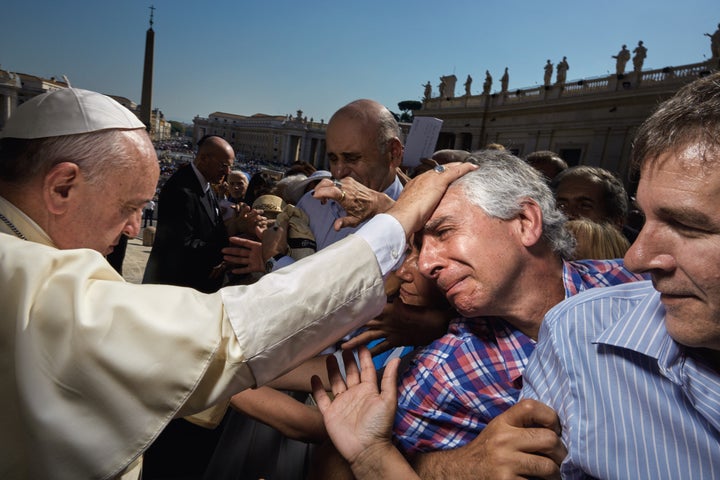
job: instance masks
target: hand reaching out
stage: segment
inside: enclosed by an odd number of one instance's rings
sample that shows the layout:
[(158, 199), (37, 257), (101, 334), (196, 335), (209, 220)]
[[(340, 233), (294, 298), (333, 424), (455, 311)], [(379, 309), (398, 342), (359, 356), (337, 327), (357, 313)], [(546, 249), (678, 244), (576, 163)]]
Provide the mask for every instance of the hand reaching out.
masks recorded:
[(396, 298), (392, 303), (388, 303), (378, 317), (365, 324), (366, 330), (353, 337), (342, 345), (343, 350), (353, 349), (381, 338), (386, 339), (369, 350), (373, 356), (396, 347), (426, 345), (445, 334), (450, 320), (455, 314), (453, 310), (428, 307), (418, 307), (405, 304)]
[(287, 224), (282, 222), (276, 222), (273, 226), (268, 229), (263, 229), (258, 232), (262, 241), (260, 242), (240, 237), (229, 237), (230, 246), (222, 249), (223, 256), (223, 261), (233, 265), (231, 272), (235, 274), (243, 274), (255, 272), (265, 273), (265, 261), (269, 258), (281, 253), (287, 252), (288, 248), (287, 243), (287, 236), (286, 232)]
[(232, 273), (239, 275), (255, 272), (265, 272), (264, 260), (262, 256), (262, 244), (259, 242), (240, 237), (229, 237), (230, 246), (222, 249), (223, 256), (223, 260), (229, 264)]
[(287, 236), (288, 224), (287, 219), (284, 221), (277, 220), (272, 227), (265, 230), (262, 235), (262, 257), (264, 261), (279, 254), (286, 254), (288, 251), (288, 240)]
[(376, 372), (369, 351), (362, 347), (359, 352), (361, 371), (357, 367), (352, 352), (344, 352), (343, 357), (345, 364), (347, 381), (343, 381), (334, 356), (329, 356), (327, 365), (331, 389), (335, 398), (331, 401), (320, 380), (316, 375), (312, 377), (313, 394), (323, 417), (326, 429), (338, 451), (348, 460), (356, 478), (417, 478), (409, 465), (391, 443), (390, 437), (397, 400), (397, 371), (399, 360), (395, 359), (388, 363), (383, 374), (380, 393), (378, 390)]
[(404, 188), (403, 192), (387, 213), (395, 217), (399, 222), (408, 236), (422, 228), (430, 217), (451, 183), (477, 167), (471, 163), (449, 163), (443, 166), (439, 166), (437, 170), (431, 170), (413, 178)]
[(253, 209), (247, 205), (242, 203), (233, 207), (235, 212), (232, 217), (225, 221), (226, 228), (230, 236), (247, 235), (254, 235), (260, 239), (261, 233), (267, 226), (267, 218), (262, 215), (262, 210)]
[(386, 211), (395, 203), (390, 197), (382, 192), (378, 192), (367, 187), (350, 177), (346, 177), (341, 180), (324, 179), (315, 187), (313, 196), (323, 201), (331, 199), (339, 203), (345, 210), (348, 216), (335, 220), (333, 227), (337, 231), (344, 227), (354, 227), (377, 214)]
[(334, 398), (332, 402), (317, 375), (312, 378), (313, 393), (324, 419), (328, 432), (340, 453), (352, 463), (366, 450), (378, 444), (389, 443), (396, 404), (396, 396), (397, 360), (388, 365), (384, 373), (382, 385), (384, 391), (378, 392), (377, 379), (371, 356), (366, 347), (359, 351), (362, 372), (358, 368), (352, 352), (343, 352), (343, 358), (345, 362), (347, 382), (343, 380), (338, 367), (337, 361), (333, 355), (328, 356), (327, 361), (328, 373)]
[(493, 419), (477, 437), (464, 446), (453, 450), (437, 451), (416, 456), (413, 464), (423, 478), (451, 478), (481, 480), (532, 478), (560, 479), (560, 465), (567, 453), (560, 437), (560, 422), (554, 411), (544, 404), (526, 398)]

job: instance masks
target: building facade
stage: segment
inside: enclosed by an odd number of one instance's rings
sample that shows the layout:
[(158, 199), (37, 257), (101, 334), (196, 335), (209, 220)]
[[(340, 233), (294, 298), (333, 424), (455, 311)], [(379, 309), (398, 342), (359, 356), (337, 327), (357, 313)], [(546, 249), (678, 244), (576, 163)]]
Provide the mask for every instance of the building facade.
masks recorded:
[[(171, 138), (171, 126), (170, 122), (165, 120), (164, 115), (159, 109), (152, 109), (150, 119), (150, 128), (149, 135), (153, 141), (163, 141)], [(141, 114), (140, 107), (134, 102), (124, 97), (111, 95), (112, 98), (132, 112), (139, 118)]]
[[(585, 164), (602, 167), (615, 173), (627, 182), (632, 141), (639, 126), (661, 102), (672, 96), (682, 86), (698, 78), (718, 70), (718, 59), (680, 66), (552, 83), (541, 86), (513, 90), (504, 85), (500, 91), (472, 95), (454, 96), (454, 83), (442, 76), (442, 95), (435, 97), (426, 93), (421, 109), (413, 112), (415, 116), (428, 116), (442, 119), (443, 123), (436, 149), (456, 149), (472, 151), (493, 143), (502, 145), (516, 155), (523, 157), (534, 151), (549, 150), (556, 152), (571, 165)], [(194, 142), (209, 134), (221, 136), (232, 145), (240, 160), (278, 163), (286, 166), (295, 161), (306, 161), (319, 168), (327, 169), (325, 138), (326, 124), (308, 121), (299, 110), (296, 116), (275, 116), (260, 114), (247, 116), (218, 112), (194, 119)], [(403, 134), (407, 134), (409, 124), (403, 124)]]
[[(18, 107), (28, 100), (40, 94), (70, 86), (66, 79), (60, 81), (54, 78), (47, 79), (23, 73), (10, 72), (0, 69), (0, 131), (4, 127), (5, 123)], [(170, 138), (171, 132), (171, 124), (164, 119), (164, 115), (158, 108), (152, 111), (152, 119), (150, 135), (154, 141), (166, 140)], [(110, 96), (136, 115), (140, 113), (137, 104), (124, 97)]]
[(296, 161), (305, 161), (319, 168), (327, 168), (325, 137), (326, 123), (313, 121), (302, 116), (302, 111), (298, 111), (296, 116), (276, 116), (261, 114), (246, 116), (220, 112), (215, 112), (206, 117), (196, 117), (193, 121), (193, 139), (195, 143), (205, 135), (217, 135), (228, 141), (235, 151), (239, 161), (251, 161), (289, 165)]
[(616, 173), (623, 179), (628, 179), (630, 151), (636, 130), (660, 102), (672, 96), (679, 88), (701, 76), (708, 75), (718, 69), (717, 59), (694, 64), (577, 80), (530, 88), (456, 97), (452, 93), (424, 99), (422, 109), (414, 112), (415, 116), (430, 116), (444, 120), (436, 149), (450, 148), (472, 151), (493, 143), (500, 144), (520, 157), (539, 150), (550, 150), (556, 152), (571, 165), (583, 164), (599, 166)]
[(19, 105), (39, 94), (68, 87), (67, 81), (59, 81), (54, 78), (46, 79), (22, 73), (11, 72), (0, 69), (0, 131), (4, 126), (6, 121), (12, 115)]

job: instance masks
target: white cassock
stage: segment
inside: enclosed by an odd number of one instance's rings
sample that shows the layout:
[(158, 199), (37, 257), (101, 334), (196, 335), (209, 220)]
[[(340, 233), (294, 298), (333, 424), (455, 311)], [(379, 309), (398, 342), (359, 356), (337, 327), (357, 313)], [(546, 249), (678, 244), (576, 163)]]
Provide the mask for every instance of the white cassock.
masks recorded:
[(379, 313), (385, 303), (383, 276), (394, 266), (404, 249), (404, 235), (398, 222), (386, 215), (379, 215), (358, 233), (277, 273), (265, 276), (253, 285), (228, 287), (210, 296), (185, 287), (126, 284), (99, 253), (87, 249), (57, 250), (42, 229), (0, 196), (0, 212), (28, 241), (20, 239), (5, 223), (0, 223), (0, 235), (0, 413), (0, 478), (130, 478), (140, 472), (141, 455), (171, 419), (199, 412), (246, 388), (264, 384), (307, 359)]

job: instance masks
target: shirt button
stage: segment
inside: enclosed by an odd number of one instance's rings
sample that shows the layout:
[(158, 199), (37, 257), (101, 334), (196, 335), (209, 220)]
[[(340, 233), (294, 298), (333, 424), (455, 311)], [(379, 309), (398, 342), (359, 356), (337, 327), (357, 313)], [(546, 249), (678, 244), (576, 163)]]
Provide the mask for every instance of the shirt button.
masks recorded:
[(397, 259), (399, 256), (399, 254), (397, 250), (393, 249), (391, 252), (391, 254), (392, 258)]

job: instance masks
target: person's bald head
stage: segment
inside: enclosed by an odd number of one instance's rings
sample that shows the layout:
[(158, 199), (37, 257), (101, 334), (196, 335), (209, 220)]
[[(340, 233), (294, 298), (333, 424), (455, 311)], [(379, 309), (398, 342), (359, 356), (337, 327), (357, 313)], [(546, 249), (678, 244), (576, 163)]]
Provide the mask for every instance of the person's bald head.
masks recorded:
[(401, 142), (399, 125), (392, 114), (387, 108), (375, 101), (367, 99), (360, 99), (347, 104), (336, 112), (329, 121), (326, 133), (327, 152), (331, 171), (335, 178), (343, 178), (349, 176), (366, 186), (378, 191), (383, 191), (391, 185), (395, 178), (395, 172), (402, 159), (403, 146)]
[(218, 136), (210, 136), (202, 138), (199, 143), (198, 152), (195, 159), (195, 165), (209, 183), (219, 183), (230, 171), (234, 163), (235, 157), (234, 151), (228, 142), (224, 139)]
[(330, 119), (329, 125), (341, 118), (354, 122), (358, 128), (362, 129), (366, 135), (375, 139), (379, 150), (385, 150), (387, 141), (400, 136), (400, 128), (393, 114), (383, 105), (373, 100), (367, 99), (360, 99), (351, 102), (338, 110)]

